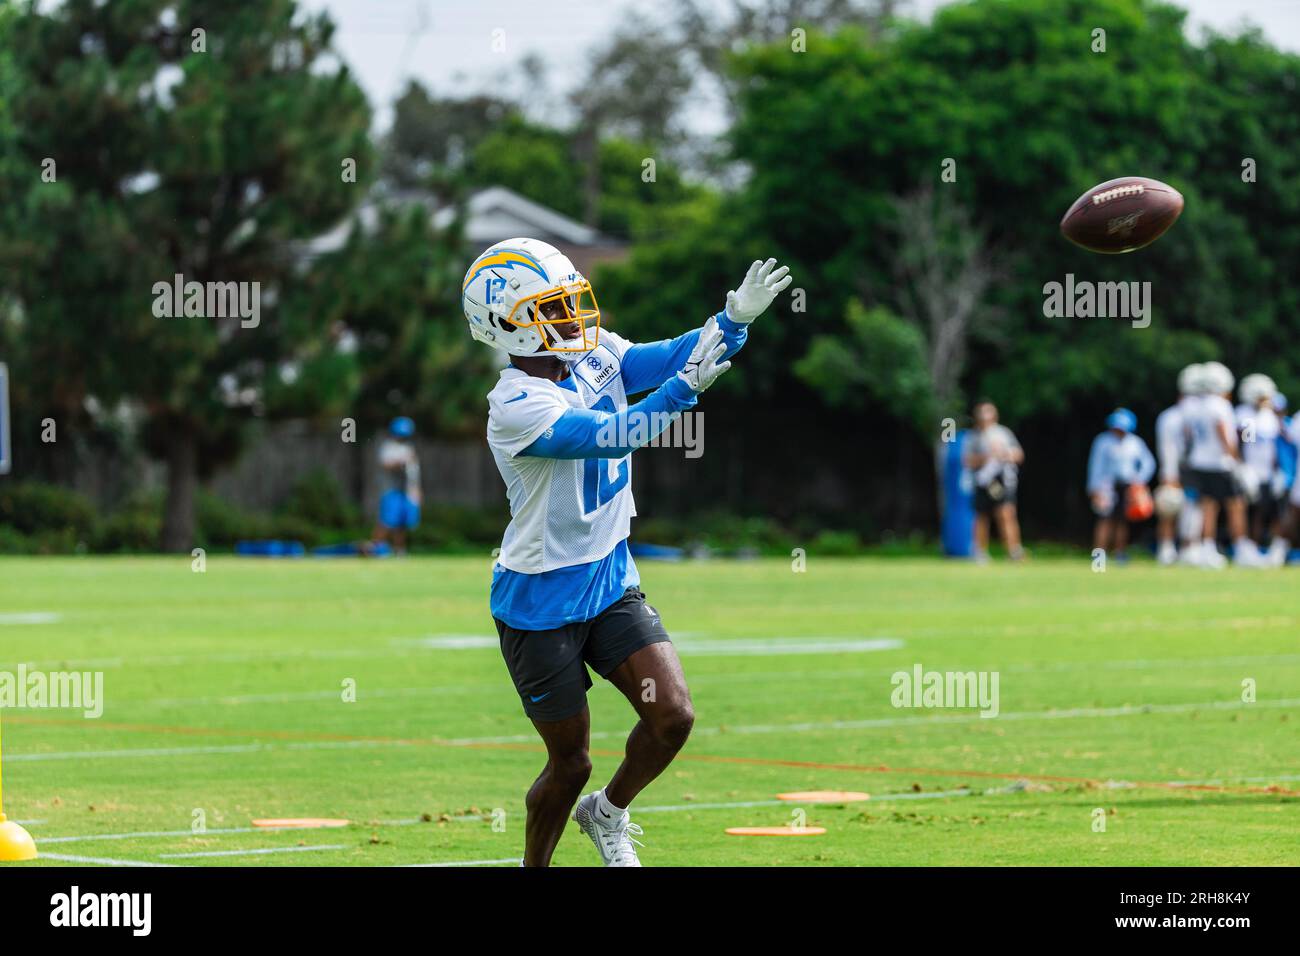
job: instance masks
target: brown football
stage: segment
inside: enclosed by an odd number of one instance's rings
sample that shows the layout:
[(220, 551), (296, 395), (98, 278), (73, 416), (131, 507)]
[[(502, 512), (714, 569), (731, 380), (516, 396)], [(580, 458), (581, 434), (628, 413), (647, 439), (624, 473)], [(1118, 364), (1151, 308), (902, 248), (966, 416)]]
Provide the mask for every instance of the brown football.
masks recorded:
[(1145, 177), (1124, 177), (1104, 182), (1090, 189), (1078, 198), (1066, 213), (1060, 224), (1062, 234), (1077, 245), (1094, 252), (1112, 254), (1130, 252), (1150, 244), (1166, 232), (1183, 210), (1184, 200), (1180, 193), (1165, 183)]

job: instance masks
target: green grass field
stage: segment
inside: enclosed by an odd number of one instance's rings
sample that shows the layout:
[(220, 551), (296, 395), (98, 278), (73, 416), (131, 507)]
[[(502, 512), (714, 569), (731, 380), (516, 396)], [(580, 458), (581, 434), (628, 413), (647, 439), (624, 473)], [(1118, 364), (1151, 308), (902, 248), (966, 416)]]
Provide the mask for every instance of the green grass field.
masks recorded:
[[(633, 818), (645, 827), (644, 865), (1217, 865), (1300, 864), (1300, 577), (1292, 571), (1211, 573), (1138, 564), (1097, 575), (1083, 558), (983, 567), (910, 559), (817, 560), (799, 575), (781, 560), (642, 565), (643, 587), (678, 642), (697, 709), (696, 731), (680, 760), (634, 804)], [(385, 865), (507, 861), (522, 854), (523, 794), (543, 762), (499, 656), (486, 606), (489, 558), (415, 558), (398, 561), (258, 561), (211, 555), (205, 573), (193, 573), (189, 558), (0, 558), (0, 670), (102, 670), (106, 705), (97, 721), (70, 710), (5, 710), (4, 801), (9, 818), (27, 822), (50, 866), (93, 860), (191, 865)], [(925, 669), (999, 672), (1000, 716), (986, 720), (972, 710), (899, 709), (891, 705), (892, 673)], [(599, 679), (592, 695), (594, 789), (612, 773), (632, 718), (627, 703)], [(250, 833), (250, 820), (264, 817), (340, 817), (354, 822), (346, 828)], [(867, 790), (872, 800), (839, 806), (778, 803), (776, 793), (808, 789)], [(792, 838), (729, 837), (726, 826), (789, 825), (799, 813), (827, 834)], [(594, 847), (572, 825), (555, 855), (558, 866), (596, 864)], [(1256, 682), (1256, 702), (1241, 700), (1247, 679)], [(200, 810), (207, 832), (192, 832)]]

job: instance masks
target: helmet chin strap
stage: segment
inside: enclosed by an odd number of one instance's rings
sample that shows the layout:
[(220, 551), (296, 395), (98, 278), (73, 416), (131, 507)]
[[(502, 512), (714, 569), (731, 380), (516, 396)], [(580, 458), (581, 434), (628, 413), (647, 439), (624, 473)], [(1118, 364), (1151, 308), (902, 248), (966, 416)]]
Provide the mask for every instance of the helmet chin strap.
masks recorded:
[(580, 331), (579, 335), (571, 339), (560, 339), (553, 326), (544, 326), (543, 335), (548, 339), (550, 347), (542, 354), (549, 354), (567, 364), (574, 364), (586, 356), (592, 349), (583, 347), (586, 341), (585, 335)]

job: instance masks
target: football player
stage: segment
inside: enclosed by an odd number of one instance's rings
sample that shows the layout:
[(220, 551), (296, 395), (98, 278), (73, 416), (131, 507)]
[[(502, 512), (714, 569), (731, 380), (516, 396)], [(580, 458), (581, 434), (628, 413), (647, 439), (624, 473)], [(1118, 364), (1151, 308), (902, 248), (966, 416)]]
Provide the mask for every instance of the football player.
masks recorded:
[(1161, 565), (1172, 565), (1178, 558), (1177, 539), (1181, 538), (1186, 554), (1194, 554), (1193, 544), (1199, 540), (1201, 520), (1195, 491), (1190, 485), (1186, 462), (1187, 444), (1184, 420), (1197, 395), (1203, 391), (1203, 365), (1195, 364), (1183, 368), (1178, 377), (1179, 401), (1160, 413), (1155, 422), (1156, 450), (1159, 462), (1159, 485), (1156, 492), (1158, 560)]
[(386, 541), (391, 545), (393, 552), (400, 555), (406, 553), (408, 533), (419, 525), (421, 501), (420, 467), (414, 443), (415, 425), (409, 417), (402, 416), (393, 419), (389, 428), (389, 436), (381, 443), (378, 453), (379, 461), (388, 487), (380, 499), (378, 520), (372, 535), (372, 542), (376, 544)]
[(975, 559), (977, 563), (987, 563), (990, 525), (995, 519), (1010, 560), (1019, 561), (1024, 558), (1017, 513), (1018, 470), (1025, 457), (1019, 441), (1009, 428), (999, 424), (997, 407), (991, 401), (980, 401), (973, 409), (974, 428), (967, 441), (964, 464), (975, 476)]
[(1281, 420), (1274, 408), (1277, 387), (1269, 376), (1257, 373), (1243, 378), (1238, 388), (1239, 404), (1235, 410), (1243, 460), (1242, 473), (1249, 503), (1249, 529), (1251, 537), (1261, 546), (1270, 537), (1270, 549), (1267, 556), (1269, 565), (1280, 565), (1285, 554), (1279, 550), (1286, 544), (1280, 534), (1281, 505), (1283, 501), (1275, 492), (1277, 473), (1279, 469), (1278, 443), (1281, 436)]
[[(773, 259), (752, 264), (738, 289), (727, 294), (725, 307), (699, 327), (670, 340), (637, 345), (601, 327), (601, 314), (590, 284), (560, 251), (543, 241), (521, 238), (495, 244), (473, 261), (463, 281), (462, 302), (472, 337), (509, 353), (509, 362), (489, 396), (488, 443), (505, 484), (511, 512), (491, 584), (490, 605), (505, 662), (523, 706), (547, 748), (547, 764), (526, 795), (525, 866), (547, 866), (570, 815), (593, 841), (605, 866), (640, 867), (634, 838), (642, 832), (627, 810), (634, 797), (669, 765), (690, 734), (694, 711), (681, 666), (658, 612), (647, 603), (627, 542), (631, 517), (636, 514), (631, 487), (631, 454), (657, 436), (731, 366), (727, 358), (741, 348), (752, 323), (792, 281)], [(622, 692), (640, 718), (627, 739), (624, 760), (605, 787), (579, 799), (592, 769), (589, 756), (588, 665)], [(631, 405), (628, 396), (646, 392), (650, 395)]]
[(1197, 550), (1196, 562), (1202, 567), (1217, 569), (1223, 568), (1227, 561), (1218, 550), (1216, 536), (1220, 509), (1225, 510), (1233, 546), (1234, 562), (1245, 567), (1263, 566), (1263, 559), (1254, 543), (1246, 536), (1246, 516), (1245, 503), (1237, 474), (1241, 460), (1234, 411), (1229, 398), (1235, 383), (1231, 372), (1219, 362), (1205, 363), (1206, 391), (1191, 407), (1185, 421), (1189, 444), (1188, 463), (1200, 498), (1203, 522), (1201, 547)]
[(1131, 410), (1120, 408), (1111, 413), (1106, 422), (1107, 429), (1097, 436), (1092, 445), (1088, 465), (1087, 489), (1097, 521), (1094, 536), (1094, 548), (1110, 553), (1122, 564), (1126, 561), (1129, 536), (1130, 507), (1136, 494), (1145, 494), (1148, 502), (1147, 484), (1155, 473), (1156, 461), (1144, 440), (1136, 434), (1137, 418)]
[(1275, 541), (1269, 556), (1275, 566), (1286, 565), (1293, 542), (1300, 542), (1300, 476), (1296, 472), (1297, 450), (1300, 445), (1300, 415), (1285, 417), (1287, 406), (1285, 398), (1280, 393), (1274, 399), (1274, 409), (1282, 418), (1278, 449), (1279, 455), (1279, 479), (1277, 489), (1280, 493), (1278, 498), (1287, 498), (1287, 490), (1289, 486), (1289, 500), (1279, 536)]

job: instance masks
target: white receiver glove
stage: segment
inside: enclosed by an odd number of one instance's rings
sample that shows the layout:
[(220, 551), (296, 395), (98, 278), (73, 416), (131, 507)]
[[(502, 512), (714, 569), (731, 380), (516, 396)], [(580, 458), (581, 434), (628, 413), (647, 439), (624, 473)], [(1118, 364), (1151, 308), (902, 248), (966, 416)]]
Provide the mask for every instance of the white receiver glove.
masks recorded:
[(790, 285), (792, 279), (789, 275), (789, 267), (776, 268), (776, 258), (769, 258), (766, 262), (754, 261), (748, 270), (739, 291), (729, 291), (727, 295), (726, 313), (732, 321), (742, 325), (748, 325), (768, 308), (778, 294)]
[(731, 361), (718, 363), (726, 350), (722, 329), (717, 324), (716, 317), (710, 317), (703, 327), (697, 343), (684, 366), (677, 374), (695, 394), (702, 393), (727, 370), (731, 367)]

